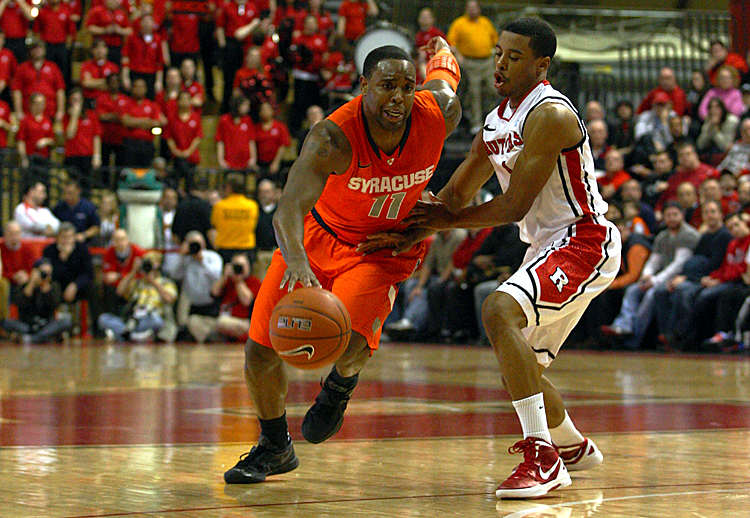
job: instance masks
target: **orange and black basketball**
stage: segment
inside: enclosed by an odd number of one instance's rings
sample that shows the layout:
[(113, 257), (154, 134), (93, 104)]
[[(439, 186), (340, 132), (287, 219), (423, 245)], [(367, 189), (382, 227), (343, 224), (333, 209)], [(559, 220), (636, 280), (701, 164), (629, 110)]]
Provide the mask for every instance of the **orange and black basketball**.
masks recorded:
[(348, 344), (351, 334), (351, 321), (349, 313), (339, 298), (330, 291), (318, 288), (300, 288), (284, 296), (276, 305), (271, 316), (269, 330), (272, 346), (283, 360), (293, 366), (303, 369), (317, 369), (333, 363), (342, 355)]

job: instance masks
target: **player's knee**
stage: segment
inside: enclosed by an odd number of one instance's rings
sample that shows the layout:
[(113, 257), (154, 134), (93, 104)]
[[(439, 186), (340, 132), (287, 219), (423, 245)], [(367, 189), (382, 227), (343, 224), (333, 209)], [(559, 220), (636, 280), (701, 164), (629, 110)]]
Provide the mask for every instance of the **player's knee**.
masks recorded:
[(486, 329), (492, 329), (523, 328), (526, 324), (526, 317), (517, 301), (507, 293), (495, 291), (488, 296), (483, 303), (482, 308), (482, 322)]
[(245, 364), (247, 371), (251, 374), (263, 372), (278, 365), (282, 361), (273, 349), (262, 345), (248, 338), (245, 347)]

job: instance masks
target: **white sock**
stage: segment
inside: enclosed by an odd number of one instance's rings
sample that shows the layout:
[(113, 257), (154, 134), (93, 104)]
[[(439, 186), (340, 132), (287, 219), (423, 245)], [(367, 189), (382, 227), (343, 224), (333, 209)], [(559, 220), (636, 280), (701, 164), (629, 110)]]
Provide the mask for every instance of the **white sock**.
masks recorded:
[(580, 432), (576, 428), (566, 411), (565, 410), (565, 417), (561, 424), (556, 427), (549, 430), (553, 443), (557, 446), (568, 446), (577, 445), (583, 442), (584, 438)]
[(519, 418), (522, 426), (524, 438), (532, 436), (546, 441), (550, 443), (552, 442), (547, 423), (543, 395), (541, 392), (532, 396), (512, 402)]

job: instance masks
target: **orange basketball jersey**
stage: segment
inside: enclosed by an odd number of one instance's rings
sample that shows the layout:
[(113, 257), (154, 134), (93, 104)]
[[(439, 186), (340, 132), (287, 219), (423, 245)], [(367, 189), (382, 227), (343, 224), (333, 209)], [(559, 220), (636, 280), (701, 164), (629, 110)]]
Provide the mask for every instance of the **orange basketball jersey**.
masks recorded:
[(345, 174), (329, 176), (324, 190), (313, 211), (313, 216), (332, 230), (342, 241), (355, 245), (365, 241), (366, 236), (393, 228), (410, 212), (434, 173), (441, 154), (445, 137), (445, 121), (441, 110), (430, 91), (417, 92), (401, 145), (389, 156), (378, 149), (371, 136), (364, 117), (361, 95), (334, 112), (328, 118), (342, 129), (352, 146), (352, 161)]

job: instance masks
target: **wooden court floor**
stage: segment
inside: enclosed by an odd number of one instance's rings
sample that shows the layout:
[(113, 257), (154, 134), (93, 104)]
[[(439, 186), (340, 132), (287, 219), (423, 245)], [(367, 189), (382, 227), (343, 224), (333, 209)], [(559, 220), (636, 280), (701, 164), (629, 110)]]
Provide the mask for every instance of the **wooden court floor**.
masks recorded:
[(162, 517), (169, 518), (262, 517), (510, 517), (750, 517), (750, 360), (746, 357), (692, 357), (563, 351), (548, 373), (567, 399), (571, 416), (606, 455), (602, 466), (573, 476), (573, 485), (534, 501), (498, 501), (493, 491), (520, 460), (506, 451), (519, 437), (519, 427), (490, 349), (385, 343), (364, 370), (339, 435), (321, 446), (304, 443), (299, 430), (302, 417), (317, 393), (322, 372), (290, 370), (289, 421), (301, 467), (253, 486), (225, 486), (221, 475), (257, 440), (258, 429), (242, 378), (242, 345), (111, 345), (74, 342), (64, 346), (32, 346), (0, 345), (0, 518)]

